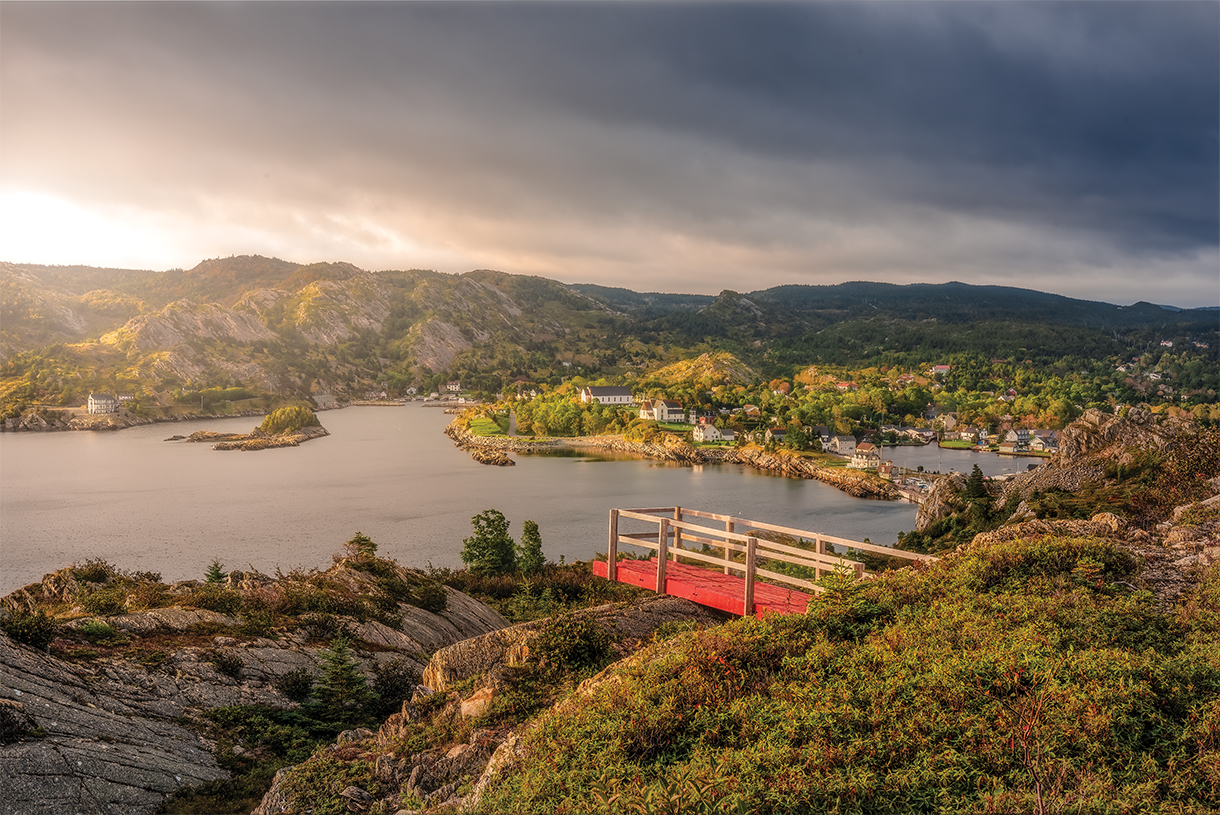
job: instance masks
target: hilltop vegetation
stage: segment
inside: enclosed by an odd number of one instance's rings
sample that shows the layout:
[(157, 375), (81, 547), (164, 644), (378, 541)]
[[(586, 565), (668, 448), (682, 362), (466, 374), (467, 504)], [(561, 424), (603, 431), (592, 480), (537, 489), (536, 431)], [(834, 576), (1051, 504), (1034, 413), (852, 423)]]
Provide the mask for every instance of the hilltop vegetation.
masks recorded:
[(527, 731), (519, 751), (522, 757), (479, 803), (482, 812), (782, 812), (885, 811), (894, 812), (1211, 811), (1220, 806), (1216, 772), (1220, 759), (1215, 723), (1220, 717), (1220, 650), (1216, 638), (1220, 607), (1220, 573), (1214, 571), (1183, 606), (1167, 617), (1157, 612), (1148, 594), (1127, 587), (1138, 567), (1132, 557), (1112, 544), (1095, 540), (1051, 538), (974, 547), (964, 555), (918, 571), (902, 570), (867, 584), (836, 583), (808, 615), (743, 620), (659, 643), (610, 671)]
[[(789, 286), (746, 294), (727, 291), (718, 296), (647, 294), (481, 270), (455, 276), (422, 270), (368, 272), (345, 263), (298, 264), (277, 259), (247, 256), (208, 260), (189, 270), (148, 271), (0, 264), (0, 412), (13, 417), (30, 405), (78, 406), (91, 390), (135, 395), (137, 406), (168, 406), (187, 394), (242, 386), (261, 397), (302, 398), (328, 393), (344, 399), (382, 390), (395, 397), (414, 387), (428, 393), (453, 379), (483, 395), (560, 383), (567, 378), (691, 386), (790, 379), (811, 365), (843, 369), (921, 370), (934, 363), (952, 363), (965, 388), (1023, 367), (1073, 381), (1061, 393), (1082, 406), (1091, 401), (1213, 403), (1218, 386), (1216, 355), (1220, 342), (1214, 310), (1173, 311), (1146, 304), (1123, 308), (1016, 289), (955, 284), (911, 286), (859, 283), (832, 286)], [(1139, 376), (1115, 371), (1139, 356)]]

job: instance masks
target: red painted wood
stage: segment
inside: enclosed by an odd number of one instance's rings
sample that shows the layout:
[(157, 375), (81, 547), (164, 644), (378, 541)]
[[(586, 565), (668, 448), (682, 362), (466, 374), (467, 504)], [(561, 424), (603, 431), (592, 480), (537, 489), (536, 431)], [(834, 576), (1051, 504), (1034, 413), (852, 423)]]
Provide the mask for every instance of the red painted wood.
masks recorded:
[[(734, 575), (724, 575), (719, 571), (679, 563), (671, 560), (666, 565), (665, 589), (667, 594), (681, 597), (728, 612), (741, 615), (744, 609), (744, 578)], [(760, 617), (767, 612), (804, 614), (812, 595), (771, 584), (755, 581), (755, 614)], [(654, 558), (647, 561), (623, 560), (617, 561), (617, 581), (649, 589), (656, 589), (657, 562)], [(605, 578), (608, 570), (606, 561), (593, 561), (593, 574)]]

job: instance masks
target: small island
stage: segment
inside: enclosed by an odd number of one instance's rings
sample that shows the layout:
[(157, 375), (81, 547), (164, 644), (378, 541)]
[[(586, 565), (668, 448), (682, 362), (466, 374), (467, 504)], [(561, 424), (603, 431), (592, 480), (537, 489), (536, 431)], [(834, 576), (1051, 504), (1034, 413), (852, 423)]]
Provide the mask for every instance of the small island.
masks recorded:
[(206, 431), (196, 431), (184, 439), (189, 442), (214, 442), (213, 450), (258, 450), (283, 447), (298, 446), (302, 442), (329, 435), (328, 431), (322, 426), (315, 413), (306, 407), (291, 406), (278, 409), (267, 415), (262, 424), (247, 434)]

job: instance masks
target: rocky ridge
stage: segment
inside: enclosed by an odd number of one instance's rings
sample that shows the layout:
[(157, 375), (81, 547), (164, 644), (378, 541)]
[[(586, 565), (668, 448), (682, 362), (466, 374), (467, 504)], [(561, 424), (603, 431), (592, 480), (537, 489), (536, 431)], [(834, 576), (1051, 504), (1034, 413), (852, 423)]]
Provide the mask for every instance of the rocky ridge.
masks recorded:
[[(277, 680), (293, 670), (319, 677), (323, 642), (310, 627), (324, 623), (304, 614), (299, 627), (269, 631), (265, 637), (243, 633), (243, 620), (233, 615), (184, 605), (202, 586), (192, 580), (163, 587), (173, 605), (92, 617), (79, 606), (80, 599), (107, 586), (83, 580), (69, 567), (2, 599), (8, 612), (53, 607), (67, 622), (47, 653), (0, 634), (0, 785), (7, 793), (0, 801), (2, 815), (36, 815), (40, 813), (152, 813), (168, 794), (184, 786), (227, 776), (212, 754), (212, 744), (181, 723), (195, 719), (202, 710), (223, 706), (260, 704), (288, 708), (295, 706), (277, 687)], [(444, 610), (435, 613), (406, 603), (399, 604), (395, 624), (338, 616), (328, 624), (346, 628), (355, 642), (362, 671), (369, 674), (375, 665), (402, 660), (421, 671), (437, 649), (508, 626), (492, 608), (446, 586)], [(367, 591), (376, 584), (374, 576), (343, 561), (324, 573), (330, 586)], [(287, 584), (258, 574), (231, 572), (222, 589), (266, 596)], [(89, 626), (113, 629), (110, 641), (94, 650), (73, 648), (74, 636)], [(396, 566), (402, 579), (419, 574)]]

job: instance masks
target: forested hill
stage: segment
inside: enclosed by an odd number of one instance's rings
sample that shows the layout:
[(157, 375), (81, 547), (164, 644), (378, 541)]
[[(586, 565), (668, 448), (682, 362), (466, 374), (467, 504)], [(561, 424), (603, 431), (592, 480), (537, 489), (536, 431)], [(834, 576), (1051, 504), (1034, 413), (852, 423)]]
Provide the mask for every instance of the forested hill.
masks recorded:
[(556, 384), (566, 376), (623, 381), (710, 351), (729, 351), (764, 378), (790, 377), (812, 364), (924, 367), (958, 357), (1015, 360), (1069, 368), (1118, 363), (1160, 348), (1213, 361), (1220, 342), (1216, 310), (1176, 310), (1144, 303), (1123, 307), (1021, 289), (957, 283), (902, 285), (854, 282), (831, 286), (785, 286), (742, 294), (725, 290), (719, 296), (649, 293), (484, 270), (455, 275), (423, 270), (365, 271), (345, 262), (302, 264), (257, 255), (206, 260), (190, 270), (149, 271), (0, 263), (0, 405), (7, 416), (21, 404), (78, 405), (92, 389), (154, 397), (213, 388), (245, 389), (255, 394), (360, 396), (370, 391), (401, 395), (411, 386), (430, 391), (451, 378), (474, 390), (495, 393), (512, 384)]

